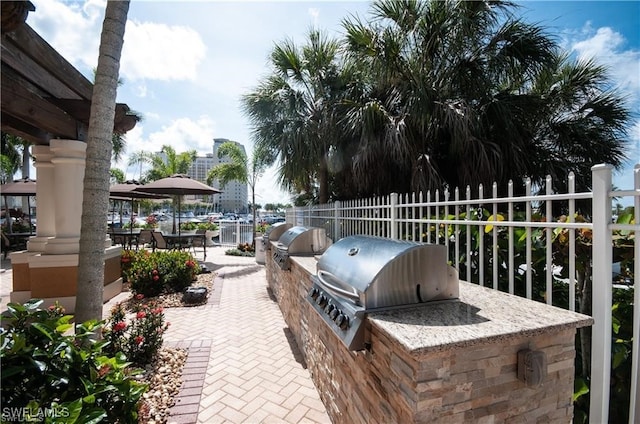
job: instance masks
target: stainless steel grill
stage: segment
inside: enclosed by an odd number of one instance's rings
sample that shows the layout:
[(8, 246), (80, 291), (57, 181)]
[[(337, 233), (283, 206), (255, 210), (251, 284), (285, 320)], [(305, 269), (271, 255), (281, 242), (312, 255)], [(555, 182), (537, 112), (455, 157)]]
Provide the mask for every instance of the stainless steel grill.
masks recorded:
[(290, 269), (289, 255), (314, 255), (323, 253), (332, 243), (332, 240), (326, 236), (325, 230), (321, 228), (300, 226), (294, 226), (285, 231), (279, 238), (275, 249), (272, 256), (274, 260), (282, 269), (286, 270)]
[(317, 265), (317, 274), (312, 277), (313, 285), (307, 296), (308, 301), (350, 350), (363, 350), (366, 346), (365, 339), (364, 322), (367, 313), (380, 311), (418, 306), (430, 302), (455, 300), (459, 294), (458, 272), (446, 263), (446, 246), (401, 241), (369, 236), (350, 236), (340, 240), (328, 248), (320, 258)]
[(267, 231), (263, 237), (263, 240), (262, 240), (265, 251), (270, 250), (271, 246), (271, 241), (278, 241), (278, 240), (284, 232), (292, 227), (292, 224), (284, 222), (280, 222), (282, 223), (277, 223), (272, 225)]

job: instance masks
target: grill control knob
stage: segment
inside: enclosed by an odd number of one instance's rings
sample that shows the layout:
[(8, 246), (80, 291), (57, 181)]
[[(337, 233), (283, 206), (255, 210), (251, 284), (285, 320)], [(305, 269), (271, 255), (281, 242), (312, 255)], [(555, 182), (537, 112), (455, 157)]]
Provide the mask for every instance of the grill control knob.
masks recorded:
[(323, 307), (327, 304), (328, 300), (323, 294), (316, 299), (316, 303), (320, 306)]
[(337, 316), (334, 320), (334, 321), (342, 330), (346, 330), (349, 326), (349, 320), (347, 316), (341, 313), (337, 315)]
[(309, 294), (311, 298), (315, 299), (317, 298), (319, 294), (319, 290), (318, 289), (314, 287), (313, 289), (312, 287), (309, 293)]
[(329, 313), (329, 317), (333, 320), (337, 319), (336, 318), (340, 313), (340, 312), (337, 308), (333, 308)]
[(329, 305), (328, 303), (324, 309), (324, 312), (330, 315), (332, 311), (336, 310), (334, 305), (329, 303)]

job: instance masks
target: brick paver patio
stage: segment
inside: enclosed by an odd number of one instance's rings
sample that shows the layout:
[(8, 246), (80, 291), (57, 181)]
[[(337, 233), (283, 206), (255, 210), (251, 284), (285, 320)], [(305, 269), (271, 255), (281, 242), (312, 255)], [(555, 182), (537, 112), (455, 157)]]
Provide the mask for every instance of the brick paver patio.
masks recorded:
[[(223, 248), (207, 248), (207, 266), (218, 274), (207, 305), (187, 308), (165, 308), (165, 317), (172, 324), (165, 335), (165, 345), (189, 348), (189, 353), (183, 372), (183, 383), (176, 405), (172, 408), (169, 423), (331, 423), (320, 400), (300, 353), (293, 341), (276, 302), (272, 300), (267, 289), (264, 267), (257, 264), (253, 258), (226, 256)], [(8, 261), (3, 261), (2, 286), (2, 307), (6, 305), (6, 298), (11, 289), (11, 273)], [(125, 294), (121, 294), (104, 306), (107, 314), (113, 302), (121, 300)]]
[[(183, 388), (172, 411), (169, 423), (330, 423), (329, 419), (295, 343), (291, 341), (289, 333), (278, 306), (271, 298), (267, 289), (264, 267), (255, 263), (253, 258), (225, 256), (223, 248), (212, 248), (207, 253), (207, 262), (217, 276), (208, 305), (190, 308), (167, 308), (164, 313), (171, 326), (165, 336), (165, 343), (189, 348), (189, 354), (183, 375)], [(201, 393), (197, 394), (198, 384), (202, 384)]]

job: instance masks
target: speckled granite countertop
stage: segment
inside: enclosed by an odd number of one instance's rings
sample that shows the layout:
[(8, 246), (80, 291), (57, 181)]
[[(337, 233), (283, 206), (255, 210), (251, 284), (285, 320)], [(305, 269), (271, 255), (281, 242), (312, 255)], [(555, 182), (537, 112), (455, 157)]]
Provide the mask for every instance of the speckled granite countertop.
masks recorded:
[(317, 271), (317, 263), (319, 256), (291, 256), (291, 259), (301, 266), (303, 268), (311, 275), (315, 275)]
[(369, 315), (372, 323), (397, 340), (409, 351), (413, 353), (462, 347), (519, 336), (535, 336), (551, 330), (558, 330), (588, 326), (594, 324), (591, 317), (473, 284), (460, 281), (460, 301), (449, 301), (402, 310), (374, 313)]
[[(416, 354), (429, 351), (446, 350), (457, 347), (463, 347), (520, 336), (535, 336), (546, 332), (592, 325), (594, 321), (591, 317), (488, 288), (460, 281), (460, 300), (429, 303), (421, 306), (384, 312), (375, 312), (368, 315), (372, 323), (401, 344), (410, 352)], [(302, 256), (291, 256), (291, 260), (297, 263), (311, 275), (316, 275), (318, 257)]]

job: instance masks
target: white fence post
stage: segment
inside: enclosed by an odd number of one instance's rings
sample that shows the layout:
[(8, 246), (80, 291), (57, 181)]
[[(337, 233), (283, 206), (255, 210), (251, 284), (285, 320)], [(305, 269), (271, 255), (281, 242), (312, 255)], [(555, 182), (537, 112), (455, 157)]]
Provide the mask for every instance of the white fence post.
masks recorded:
[[(640, 237), (640, 231), (635, 231), (635, 248), (634, 265), (635, 269), (634, 288), (633, 336), (632, 349), (632, 365), (630, 410), (629, 423), (635, 423), (640, 421), (640, 389), (638, 386), (640, 383), (640, 369), (639, 365), (640, 357), (640, 285), (638, 276), (640, 265), (640, 244), (638, 241)], [(634, 197), (634, 217), (636, 225), (640, 225), (640, 196)], [(634, 168), (634, 190), (640, 190), (640, 164), (636, 164)]]
[(390, 198), (390, 238), (396, 240), (398, 239), (397, 216), (398, 193), (391, 193)]
[(340, 225), (341, 227), (340, 218), (340, 209), (342, 205), (340, 201), (335, 201), (334, 204), (334, 229), (333, 240), (337, 242), (340, 238)]
[(239, 246), (241, 242), (241, 232), (240, 219), (236, 220), (236, 246)]
[(592, 316), (594, 320), (594, 324), (592, 328), (591, 361), (590, 410), (589, 417), (590, 423), (598, 424), (608, 422), (610, 387), (612, 316), (612, 234), (609, 226), (612, 218), (611, 201), (609, 196), (612, 186), (612, 165), (601, 165), (592, 166), (592, 175), (593, 199), (592, 203), (593, 229)]

